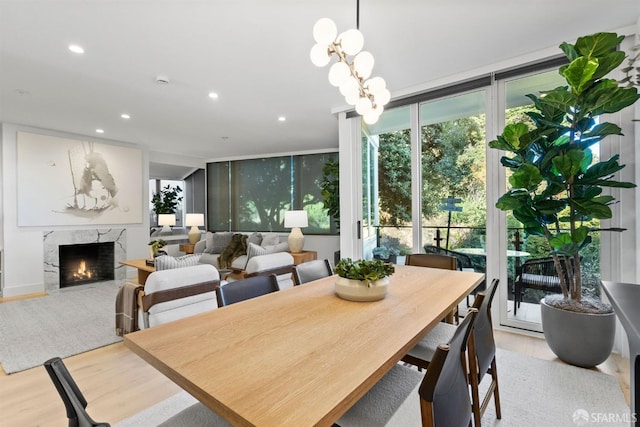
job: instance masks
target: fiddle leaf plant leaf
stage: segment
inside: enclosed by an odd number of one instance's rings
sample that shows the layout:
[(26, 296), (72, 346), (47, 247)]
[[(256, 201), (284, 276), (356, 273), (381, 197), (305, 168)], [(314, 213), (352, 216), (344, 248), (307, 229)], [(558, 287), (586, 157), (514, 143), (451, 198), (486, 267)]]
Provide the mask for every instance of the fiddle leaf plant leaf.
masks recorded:
[(573, 149), (552, 159), (552, 163), (559, 174), (563, 176), (565, 180), (568, 180), (581, 171), (582, 163), (584, 156), (583, 150), (577, 149)]
[(535, 190), (542, 180), (541, 174), (537, 167), (529, 164), (523, 164), (513, 173), (509, 179), (509, 182), (513, 188), (523, 188), (531, 191)]

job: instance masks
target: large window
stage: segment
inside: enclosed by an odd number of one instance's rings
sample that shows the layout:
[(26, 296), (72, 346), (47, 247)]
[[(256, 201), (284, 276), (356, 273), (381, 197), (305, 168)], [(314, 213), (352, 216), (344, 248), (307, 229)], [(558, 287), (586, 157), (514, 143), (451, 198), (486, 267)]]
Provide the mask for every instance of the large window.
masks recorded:
[(211, 163), (207, 164), (207, 186), (208, 222), (210, 230), (257, 231), (288, 231), (283, 224), (285, 211), (303, 209), (307, 211), (310, 225), (304, 230), (305, 234), (330, 234), (330, 219), (323, 207), (323, 201), (319, 185), (322, 175), (322, 167), (331, 159), (337, 159), (337, 153), (318, 154), (265, 158)]
[(171, 180), (149, 179), (149, 203), (150, 227), (156, 227), (158, 226), (156, 213), (155, 213), (153, 204), (151, 202), (152, 197), (156, 194), (161, 192), (162, 188), (166, 188), (168, 186), (173, 189), (179, 187), (183, 190), (180, 194), (183, 198), (178, 204), (175, 212), (176, 218), (176, 227), (183, 227), (184, 221), (184, 199), (185, 181)]

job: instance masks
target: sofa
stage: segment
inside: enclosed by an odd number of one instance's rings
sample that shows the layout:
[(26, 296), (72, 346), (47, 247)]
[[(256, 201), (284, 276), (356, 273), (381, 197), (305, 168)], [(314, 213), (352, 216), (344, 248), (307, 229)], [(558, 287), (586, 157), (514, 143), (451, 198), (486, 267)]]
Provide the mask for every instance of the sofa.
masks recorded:
[(286, 241), (282, 242), (280, 235), (273, 233), (250, 232), (246, 233), (222, 232), (207, 232), (194, 248), (194, 255), (200, 255), (199, 262), (212, 265), (221, 270), (219, 260), (220, 256), (230, 243), (234, 234), (241, 234), (246, 236), (246, 252), (232, 260), (231, 264), (221, 268), (231, 270), (232, 273), (224, 275), (224, 279), (231, 281), (237, 280), (252, 276), (264, 274), (277, 274), (280, 289), (292, 287), (293, 283), (291, 272), (293, 265), (293, 258), (288, 252), (289, 247)]
[(229, 244), (234, 234), (241, 234), (247, 236), (247, 245), (246, 254), (241, 255), (233, 260), (230, 266), (223, 266), (222, 268), (229, 268), (235, 270), (245, 270), (248, 262), (251, 258), (277, 252), (287, 252), (289, 248), (287, 241), (281, 242), (280, 236), (275, 233), (269, 233), (251, 232), (247, 233), (231, 232), (206, 232), (200, 241), (195, 244), (194, 250), (194, 254), (202, 254), (199, 262), (213, 265), (217, 268), (221, 268), (218, 258)]

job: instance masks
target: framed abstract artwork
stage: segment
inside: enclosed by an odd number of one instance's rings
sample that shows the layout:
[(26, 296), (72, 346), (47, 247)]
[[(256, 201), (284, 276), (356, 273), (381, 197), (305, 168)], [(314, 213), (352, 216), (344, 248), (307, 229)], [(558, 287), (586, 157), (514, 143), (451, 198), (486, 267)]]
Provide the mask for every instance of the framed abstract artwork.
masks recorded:
[(142, 153), (140, 149), (24, 132), (17, 132), (17, 192), (18, 226), (86, 225), (136, 223), (142, 223), (143, 192), (142, 181)]

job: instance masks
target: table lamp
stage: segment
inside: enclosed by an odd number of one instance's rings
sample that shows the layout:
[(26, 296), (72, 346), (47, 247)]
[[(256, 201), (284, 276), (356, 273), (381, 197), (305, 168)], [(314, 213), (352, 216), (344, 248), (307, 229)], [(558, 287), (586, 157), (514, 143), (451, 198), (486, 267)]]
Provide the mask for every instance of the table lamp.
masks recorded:
[(192, 226), (188, 234), (189, 242), (192, 244), (196, 244), (201, 238), (201, 233), (198, 227), (204, 225), (204, 214), (200, 213), (187, 213), (185, 223), (186, 226)]
[(161, 231), (161, 233), (171, 233), (171, 229), (170, 227), (175, 225), (176, 223), (176, 219), (175, 214), (158, 214), (158, 225), (163, 227)]
[(307, 212), (303, 210), (294, 210), (285, 212), (284, 227), (292, 229), (288, 239), (289, 248), (290, 252), (297, 253), (302, 252), (304, 243), (304, 237), (300, 229), (302, 227), (308, 227), (308, 219)]

